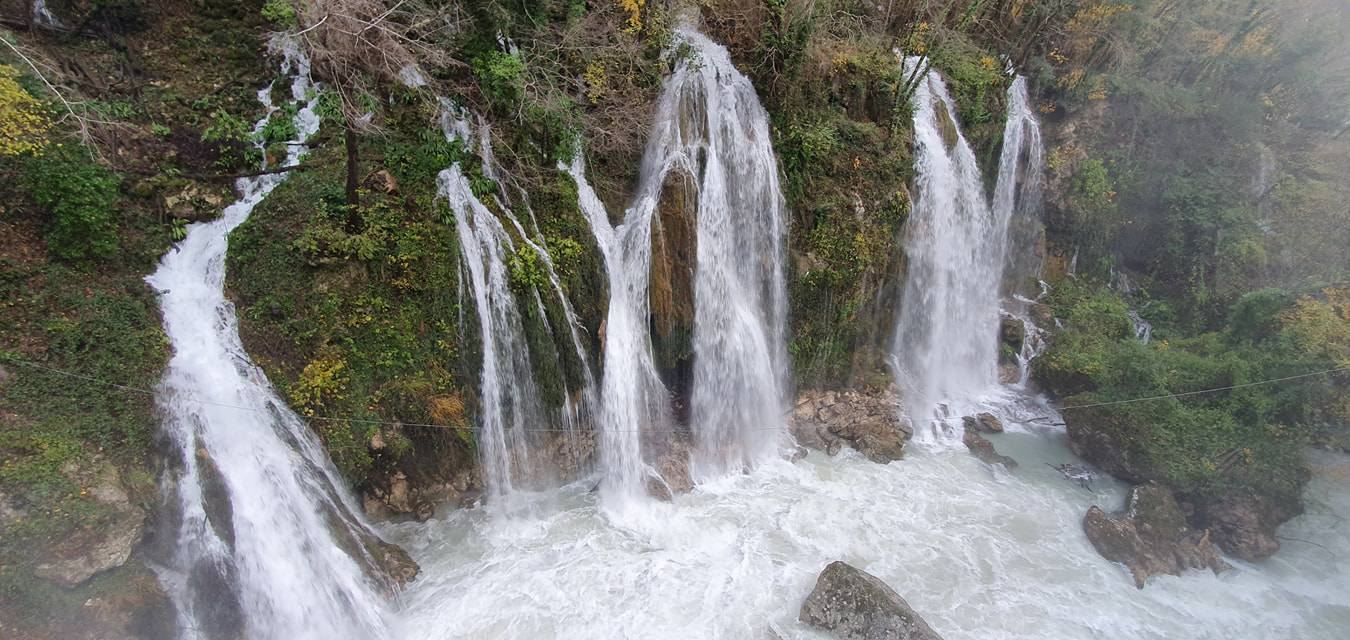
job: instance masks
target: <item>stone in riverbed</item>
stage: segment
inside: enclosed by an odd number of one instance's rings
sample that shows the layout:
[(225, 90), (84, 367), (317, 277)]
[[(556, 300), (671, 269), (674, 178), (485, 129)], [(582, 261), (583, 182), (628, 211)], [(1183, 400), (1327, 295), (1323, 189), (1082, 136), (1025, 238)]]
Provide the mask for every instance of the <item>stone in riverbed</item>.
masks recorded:
[(1202, 506), (1202, 519), (1209, 527), (1215, 543), (1229, 553), (1246, 561), (1257, 561), (1271, 556), (1281, 547), (1274, 533), (1279, 524), (1294, 516), (1268, 498), (1248, 493), (1234, 492), (1213, 503)]
[(883, 464), (903, 458), (905, 443), (912, 435), (899, 418), (898, 404), (893, 390), (881, 393), (866, 393), (852, 390), (840, 391), (807, 390), (800, 395), (791, 418), (791, 429), (800, 445), (824, 451), (831, 455), (836, 454), (845, 443), (876, 463)]
[(878, 578), (840, 561), (834, 561), (819, 574), (815, 587), (803, 604), (799, 613), (799, 620), (808, 625), (829, 631), (837, 637), (849, 640), (942, 640), (900, 595)]
[(964, 429), (963, 442), (973, 455), (988, 465), (1003, 464), (1008, 470), (1018, 467), (1016, 460), (998, 453), (993, 444), (974, 430), (968, 427)]
[(1142, 589), (1148, 577), (1158, 574), (1180, 575), (1181, 569), (1208, 568), (1217, 573), (1230, 568), (1211, 543), (1208, 531), (1191, 531), (1186, 524), (1186, 518), (1170, 491), (1160, 485), (1150, 484), (1131, 488), (1126, 511), (1118, 516), (1111, 516), (1095, 505), (1088, 509), (1083, 522), (1084, 530), (1095, 549), (1106, 559), (1124, 564), (1131, 572), (1137, 587)]

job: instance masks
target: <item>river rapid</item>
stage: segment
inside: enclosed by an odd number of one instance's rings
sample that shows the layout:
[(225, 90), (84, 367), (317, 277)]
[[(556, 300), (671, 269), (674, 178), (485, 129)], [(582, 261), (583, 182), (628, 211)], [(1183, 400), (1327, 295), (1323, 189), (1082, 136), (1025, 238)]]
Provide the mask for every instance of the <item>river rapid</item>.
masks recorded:
[(413, 555), (425, 571), (403, 596), (400, 634), (408, 638), (825, 638), (796, 620), (798, 609), (824, 565), (839, 558), (883, 578), (946, 639), (1240, 638), (1341, 639), (1350, 627), (1350, 576), (1342, 561), (1350, 556), (1350, 457), (1312, 452), (1315, 477), (1307, 492), (1307, 513), (1281, 528), (1285, 547), (1270, 560), (1254, 565), (1228, 558), (1235, 568), (1217, 577), (1204, 570), (1151, 578), (1145, 590), (1136, 589), (1123, 566), (1104, 560), (1091, 547), (1079, 523), (1092, 503), (1114, 511), (1123, 505), (1126, 486), (1102, 478), (1090, 491), (1067, 480), (1046, 463), (1076, 462), (1060, 430), (1012, 425), (1009, 433), (990, 437), (1001, 451), (1022, 463), (1013, 472), (985, 465), (961, 450), (914, 450), (906, 459), (879, 466), (848, 450), (833, 458), (815, 451), (800, 462), (775, 461), (746, 474), (714, 481), (620, 523), (607, 517), (587, 481), (531, 496), (545, 516), (523, 519), (497, 518), (490, 507), (442, 512), (428, 522), (392, 525), (385, 532)]

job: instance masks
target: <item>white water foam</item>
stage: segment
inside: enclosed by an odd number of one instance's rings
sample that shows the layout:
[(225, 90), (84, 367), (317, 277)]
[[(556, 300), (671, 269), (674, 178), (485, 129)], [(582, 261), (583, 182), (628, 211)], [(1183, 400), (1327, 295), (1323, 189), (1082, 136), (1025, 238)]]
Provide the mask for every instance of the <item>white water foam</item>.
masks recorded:
[(898, 591), (946, 640), (1251, 638), (1340, 639), (1350, 622), (1350, 575), (1333, 560), (1350, 556), (1350, 535), (1341, 524), (1350, 513), (1350, 462), (1344, 457), (1319, 456), (1320, 473), (1309, 489), (1309, 513), (1283, 528), (1284, 536), (1315, 541), (1327, 549), (1291, 542), (1275, 558), (1257, 565), (1233, 561), (1235, 570), (1216, 576), (1202, 570), (1152, 578), (1145, 590), (1137, 590), (1125, 569), (1098, 556), (1080, 528), (1083, 512), (1094, 503), (1115, 511), (1123, 505), (1124, 487), (1104, 479), (1094, 483), (1095, 494), (1064, 479), (1046, 464), (1075, 461), (1059, 441), (1062, 431), (1027, 428), (1031, 433), (990, 436), (1001, 450), (1021, 460), (1022, 466), (1012, 473), (984, 465), (962, 451), (922, 451), (883, 467), (850, 452), (831, 459), (816, 452), (797, 464), (776, 460), (749, 473), (709, 483), (665, 506), (661, 525), (635, 529), (612, 526), (585, 485), (563, 487), (560, 510), (535, 522), (501, 522), (478, 510), (450, 512), (428, 523), (397, 525), (390, 532), (422, 565), (426, 573), (406, 595), (407, 609), (402, 631), (409, 640), (524, 638), (827, 638), (795, 621), (798, 609), (824, 565), (840, 558), (877, 575)]

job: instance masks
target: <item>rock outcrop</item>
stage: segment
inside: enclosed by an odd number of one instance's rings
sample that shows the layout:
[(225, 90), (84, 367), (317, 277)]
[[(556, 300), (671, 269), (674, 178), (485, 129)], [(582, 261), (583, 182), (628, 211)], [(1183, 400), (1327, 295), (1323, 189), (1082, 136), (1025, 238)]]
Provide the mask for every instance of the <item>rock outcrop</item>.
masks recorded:
[(1278, 504), (1268, 498), (1248, 493), (1235, 493), (1225, 496), (1216, 502), (1204, 504), (1199, 510), (1199, 519), (1209, 528), (1214, 542), (1227, 552), (1245, 561), (1255, 561), (1269, 557), (1281, 548), (1275, 533), (1279, 524), (1293, 518), (1298, 512)]
[(687, 435), (677, 433), (664, 440), (655, 448), (658, 453), (652, 467), (657, 475), (649, 478), (647, 484), (648, 493), (659, 500), (671, 501), (676, 494), (686, 493), (694, 488), (690, 467), (690, 461), (693, 447)]
[[(1019, 464), (1013, 459), (999, 453), (991, 442), (978, 433), (982, 431), (993, 433), (1002, 431), (1002, 424), (992, 414), (982, 413), (975, 417), (963, 417), (964, 426), (963, 431), (963, 443), (975, 457), (990, 465), (1001, 464), (1008, 469), (1016, 468)], [(991, 425), (997, 425), (996, 432)]]
[(829, 391), (809, 390), (800, 394), (793, 412), (791, 423), (792, 431), (799, 444), (835, 455), (845, 443), (874, 462), (883, 464), (903, 458), (905, 445), (913, 433), (900, 419), (896, 395), (893, 389), (880, 393), (866, 393), (858, 391)]
[(966, 429), (984, 433), (1004, 433), (1004, 428), (1002, 422), (998, 417), (991, 413), (986, 412), (982, 412), (972, 416), (967, 416), (963, 417), (963, 423)]
[(799, 616), (801, 622), (830, 632), (837, 637), (852, 640), (940, 640), (940, 636), (916, 613), (902, 597), (878, 578), (840, 561), (834, 561), (819, 574), (815, 587), (802, 605)]
[(1187, 527), (1185, 515), (1169, 490), (1154, 483), (1131, 488), (1125, 512), (1113, 517), (1095, 505), (1089, 508), (1083, 522), (1084, 530), (1095, 549), (1108, 560), (1124, 564), (1131, 572), (1137, 587), (1142, 589), (1150, 576), (1158, 574), (1179, 575), (1182, 570), (1208, 568), (1217, 573), (1230, 568), (1211, 543), (1208, 531), (1194, 531)]
[(54, 544), (49, 555), (36, 564), (34, 573), (38, 576), (67, 588), (76, 587), (97, 574), (123, 565), (130, 558), (133, 549), (141, 540), (144, 532), (145, 512), (131, 501), (116, 468), (106, 461), (96, 459), (92, 464), (82, 467), (69, 462), (61, 472), (92, 498), (102, 512), (100, 526), (83, 528)]
[[(1226, 552), (1248, 561), (1264, 559), (1275, 553), (1280, 546), (1275, 534), (1279, 526), (1302, 512), (1302, 505), (1295, 495), (1281, 500), (1257, 494), (1248, 489), (1231, 489), (1223, 492), (1200, 495), (1188, 494), (1181, 488), (1173, 487), (1181, 498), (1192, 505), (1186, 512), (1193, 526), (1210, 530), (1214, 542)], [(1140, 444), (1131, 440), (1133, 425), (1104, 411), (1087, 410), (1070, 412), (1065, 418), (1071, 449), (1098, 468), (1122, 480), (1135, 484), (1165, 481), (1165, 475), (1153, 464)]]

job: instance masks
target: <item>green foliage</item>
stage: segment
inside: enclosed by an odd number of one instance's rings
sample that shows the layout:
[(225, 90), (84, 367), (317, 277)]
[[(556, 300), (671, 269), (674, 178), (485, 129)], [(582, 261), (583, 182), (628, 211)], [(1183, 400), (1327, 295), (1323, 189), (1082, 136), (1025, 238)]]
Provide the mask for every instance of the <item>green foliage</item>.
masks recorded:
[(268, 0), (261, 10), (262, 17), (280, 29), (294, 29), (297, 25), (297, 16), (293, 5), (287, 0)]
[(22, 180), (33, 201), (50, 215), (47, 237), (48, 246), (56, 255), (68, 260), (110, 257), (118, 248), (118, 231), (115, 220), (119, 178), (92, 159), (82, 147), (67, 144), (51, 146), (46, 152), (26, 159)]
[(249, 166), (255, 166), (261, 162), (261, 153), (253, 143), (252, 127), (249, 123), (223, 109), (217, 109), (212, 115), (208, 125), (202, 131), (201, 138), (202, 142), (214, 143), (218, 156), (216, 163), (220, 168), (229, 170)]
[(548, 279), (541, 259), (536, 251), (522, 242), (508, 259), (508, 264), (510, 276), (510, 287), (518, 294), (527, 294), (533, 290), (544, 291), (548, 283)]
[[(340, 149), (318, 149), (313, 160), (323, 168), (295, 174), (275, 190), (231, 236), (227, 286), (238, 301), (242, 336), (251, 354), (273, 381), (302, 410), (318, 415), (426, 423), (436, 422), (434, 401), (472, 383), (477, 371), (471, 325), (461, 335), (456, 318), (473, 318), (460, 307), (453, 221), (448, 225), (434, 205), (435, 180), (403, 180), (397, 197), (365, 192), (354, 221), (345, 203)], [(373, 434), (367, 424), (316, 420), (312, 424), (343, 475), (360, 487), (373, 471), (402, 457), (390, 448), (376, 452), (367, 447)], [(392, 118), (390, 140), (380, 142), (387, 148), (414, 149), (422, 146), (416, 136), (423, 123), (403, 129), (401, 118)], [(461, 442), (453, 433), (407, 432), (414, 453)], [(410, 155), (399, 171), (422, 171)]]
[(258, 140), (265, 145), (277, 144), (293, 140), (298, 134), (295, 119), (300, 106), (294, 101), (288, 101), (276, 110), (268, 119), (257, 135)]
[[(1341, 313), (1339, 293), (1330, 289), (1321, 301), (1276, 290), (1257, 291), (1241, 298), (1226, 315), (1232, 320), (1226, 330), (1144, 344), (1132, 337), (1124, 303), (1105, 287), (1069, 281), (1053, 292), (1048, 302), (1064, 325), (1035, 364), (1036, 377), (1057, 394), (1071, 395), (1064, 404), (1072, 406), (1227, 387), (1327, 369), (1337, 361), (1334, 348), (1350, 359), (1350, 314)], [(1065, 411), (1070, 425), (1083, 424), (1116, 442), (1137, 472), (1188, 495), (1204, 497), (1243, 487), (1283, 501), (1296, 501), (1308, 474), (1300, 454), (1314, 428), (1336, 417), (1348, 398), (1346, 390), (1313, 382), (1248, 386), (1220, 392)]]
[(489, 51), (474, 59), (472, 63), (472, 68), (479, 81), (480, 86), (489, 99), (499, 104), (508, 105), (520, 99), (524, 91), (523, 78), (525, 67), (519, 56), (500, 51)]

